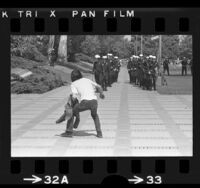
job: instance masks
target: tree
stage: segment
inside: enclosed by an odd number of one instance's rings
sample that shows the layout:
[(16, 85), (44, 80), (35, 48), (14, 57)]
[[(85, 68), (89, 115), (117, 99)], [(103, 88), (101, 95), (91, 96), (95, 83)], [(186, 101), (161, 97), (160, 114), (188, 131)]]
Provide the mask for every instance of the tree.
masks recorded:
[(190, 58), (191, 60), (192, 56), (192, 36), (190, 35), (186, 35), (182, 37), (182, 39), (179, 44), (179, 56), (184, 57)]
[(58, 49), (58, 56), (59, 60), (67, 62), (67, 35), (61, 35), (60, 38)]
[(67, 46), (68, 52), (68, 57), (69, 61), (70, 61), (74, 62), (75, 60), (75, 55), (76, 53), (80, 53), (81, 51), (81, 43), (85, 40), (86, 36), (84, 35), (72, 35), (68, 36), (68, 42)]
[(94, 35), (95, 36), (91, 35), (87, 35), (89, 36), (86, 36), (85, 40), (81, 43), (81, 49), (82, 53), (84, 53), (89, 56), (94, 56), (95, 54), (99, 54), (101, 52), (101, 48), (100, 43), (98, 36)]

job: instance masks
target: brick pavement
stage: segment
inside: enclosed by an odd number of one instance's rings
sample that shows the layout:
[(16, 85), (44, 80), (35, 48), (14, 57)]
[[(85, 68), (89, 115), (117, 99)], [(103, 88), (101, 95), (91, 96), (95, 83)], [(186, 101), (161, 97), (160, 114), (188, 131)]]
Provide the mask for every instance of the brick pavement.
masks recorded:
[(81, 113), (81, 122), (79, 128), (74, 131), (74, 138), (61, 137), (60, 134), (64, 132), (65, 128), (65, 123), (56, 126), (55, 121), (62, 113), (67, 96), (69, 92), (69, 87), (64, 86), (44, 94), (11, 95), (11, 135), (12, 143), (11, 150), (12, 156), (66, 156), (184, 156), (192, 156), (192, 95), (161, 95), (154, 91), (146, 91), (129, 84), (127, 70), (122, 68), (120, 72), (118, 83), (116, 83), (105, 93), (106, 97), (104, 101), (99, 99), (99, 107), (98, 111), (100, 118), (104, 139), (97, 138), (94, 124), (89, 112), (85, 112)]

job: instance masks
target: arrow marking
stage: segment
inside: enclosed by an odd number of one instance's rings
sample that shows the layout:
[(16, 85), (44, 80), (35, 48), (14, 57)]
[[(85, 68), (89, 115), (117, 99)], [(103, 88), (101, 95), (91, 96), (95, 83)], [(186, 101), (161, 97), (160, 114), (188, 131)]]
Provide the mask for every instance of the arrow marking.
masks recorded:
[(41, 178), (34, 175), (32, 175), (32, 178), (25, 178), (22, 180), (27, 181), (32, 181), (32, 184), (37, 183), (43, 180)]
[(128, 179), (129, 182), (134, 182), (134, 184), (136, 184), (140, 183), (144, 181), (145, 180), (137, 176), (133, 176), (133, 179)]

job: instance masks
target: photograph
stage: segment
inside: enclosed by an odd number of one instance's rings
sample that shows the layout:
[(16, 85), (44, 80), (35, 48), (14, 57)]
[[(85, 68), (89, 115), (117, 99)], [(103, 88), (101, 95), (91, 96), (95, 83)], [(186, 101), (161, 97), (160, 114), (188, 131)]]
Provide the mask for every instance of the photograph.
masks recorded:
[(11, 119), (11, 157), (178, 157), (193, 156), (193, 75), (193, 47), (192, 35), (138, 35), (10, 35), (10, 63)]

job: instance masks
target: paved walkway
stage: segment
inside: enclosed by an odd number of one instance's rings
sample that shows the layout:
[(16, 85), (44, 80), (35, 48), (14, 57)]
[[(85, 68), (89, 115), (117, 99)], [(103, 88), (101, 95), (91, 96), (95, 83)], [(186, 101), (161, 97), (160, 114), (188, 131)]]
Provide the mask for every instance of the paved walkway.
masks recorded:
[(161, 95), (154, 91), (146, 91), (128, 84), (128, 74), (126, 68), (121, 68), (118, 83), (115, 83), (105, 94), (107, 99), (103, 100), (99, 100), (99, 108), (98, 110), (102, 126), (104, 139), (100, 139), (96, 137), (96, 132), (94, 128), (94, 124), (89, 112), (85, 112), (81, 113), (81, 122), (79, 127), (74, 133), (75, 137), (71, 138), (62, 137), (59, 135), (65, 131), (65, 122), (59, 125), (54, 123), (57, 118), (62, 114), (68, 93), (69, 93), (69, 87), (62, 87), (41, 95), (40, 94), (16, 95), (11, 96), (11, 107), (12, 114), (11, 118), (12, 136), (12, 156), (184, 156), (192, 156), (192, 95)]

